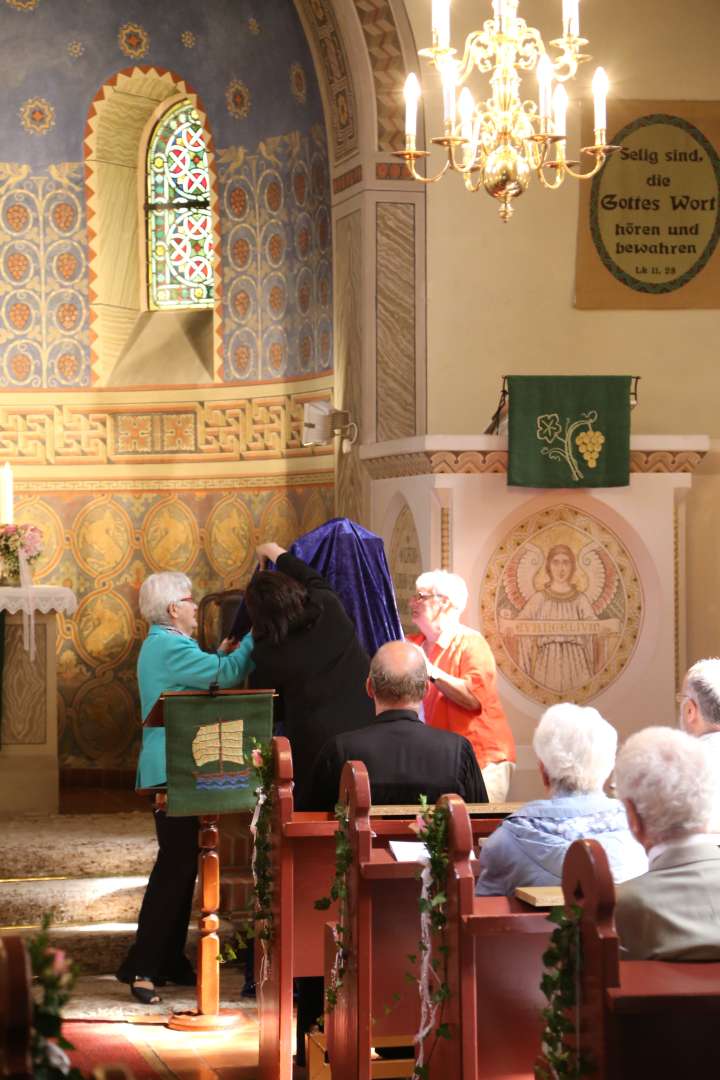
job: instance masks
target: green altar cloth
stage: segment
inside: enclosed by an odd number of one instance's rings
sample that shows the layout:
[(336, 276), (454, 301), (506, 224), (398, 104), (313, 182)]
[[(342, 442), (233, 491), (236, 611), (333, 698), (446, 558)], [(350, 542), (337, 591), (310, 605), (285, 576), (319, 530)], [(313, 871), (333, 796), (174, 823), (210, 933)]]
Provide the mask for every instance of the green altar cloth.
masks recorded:
[(545, 488), (572, 488), (628, 486), (629, 478), (631, 376), (508, 376), (509, 408), (509, 444), (508, 485)]

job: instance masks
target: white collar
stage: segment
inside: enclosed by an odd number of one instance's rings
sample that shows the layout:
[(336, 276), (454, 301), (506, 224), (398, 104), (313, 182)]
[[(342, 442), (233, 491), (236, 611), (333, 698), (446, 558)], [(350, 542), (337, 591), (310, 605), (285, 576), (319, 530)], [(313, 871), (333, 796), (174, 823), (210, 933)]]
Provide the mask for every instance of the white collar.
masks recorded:
[(716, 844), (716, 838), (705, 833), (700, 833), (673, 840), (658, 843), (648, 850), (648, 862), (651, 869), (660, 856), (670, 849), (684, 849), (707, 843)]

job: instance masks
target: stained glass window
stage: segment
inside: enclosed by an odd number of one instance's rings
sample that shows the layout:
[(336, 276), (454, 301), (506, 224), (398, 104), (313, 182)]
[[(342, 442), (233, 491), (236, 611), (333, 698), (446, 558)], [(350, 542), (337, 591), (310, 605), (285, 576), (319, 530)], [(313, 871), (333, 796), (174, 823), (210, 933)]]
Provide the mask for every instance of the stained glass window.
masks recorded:
[(156, 127), (150, 140), (147, 163), (147, 223), (149, 308), (154, 309), (212, 307), (214, 303), (212, 224), (209, 198), (210, 190), (207, 147), (199, 115), (189, 101), (184, 101), (168, 110)]

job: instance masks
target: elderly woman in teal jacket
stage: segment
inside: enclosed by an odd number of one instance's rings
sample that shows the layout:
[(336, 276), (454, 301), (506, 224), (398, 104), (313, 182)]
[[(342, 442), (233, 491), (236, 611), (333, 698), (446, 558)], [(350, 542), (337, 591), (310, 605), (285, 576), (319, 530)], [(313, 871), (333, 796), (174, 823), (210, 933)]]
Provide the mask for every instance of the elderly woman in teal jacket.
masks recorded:
[[(136, 940), (117, 973), (118, 980), (129, 983), (133, 997), (147, 1005), (161, 1001), (155, 987), (169, 982), (193, 986), (196, 976), (184, 953), (197, 868), (197, 843), (198, 821), (196, 817), (167, 817), (164, 808), (155, 807), (154, 813), (158, 853), (140, 910)], [(192, 635), (197, 627), (197, 605), (192, 597), (190, 580), (183, 574), (168, 572), (150, 575), (142, 584), (139, 595), (140, 613), (151, 626), (140, 651), (137, 668), (142, 716), (145, 721), (162, 692), (210, 688), (211, 683), (225, 689), (242, 683), (252, 667), (250, 656), (254, 644), (249, 633), (232, 652), (228, 641), (224, 641), (215, 655), (202, 651)], [(165, 736), (164, 728), (144, 728), (136, 782), (138, 790), (166, 785)]]

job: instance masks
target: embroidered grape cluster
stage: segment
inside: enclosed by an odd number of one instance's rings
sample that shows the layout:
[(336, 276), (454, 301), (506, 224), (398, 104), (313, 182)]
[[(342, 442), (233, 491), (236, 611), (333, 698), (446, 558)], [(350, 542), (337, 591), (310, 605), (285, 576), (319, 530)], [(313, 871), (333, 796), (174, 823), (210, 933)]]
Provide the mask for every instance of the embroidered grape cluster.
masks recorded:
[(575, 440), (581, 455), (591, 469), (596, 467), (598, 457), (605, 441), (605, 437), (601, 432), (590, 430), (578, 434)]

